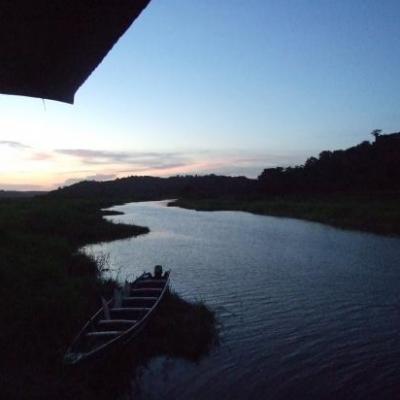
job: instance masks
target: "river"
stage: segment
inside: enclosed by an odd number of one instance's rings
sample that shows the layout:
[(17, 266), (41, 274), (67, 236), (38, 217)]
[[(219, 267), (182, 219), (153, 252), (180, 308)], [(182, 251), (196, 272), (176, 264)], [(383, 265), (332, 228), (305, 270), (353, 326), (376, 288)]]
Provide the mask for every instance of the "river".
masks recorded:
[(366, 233), (341, 230), (321, 224), (286, 218), (262, 216), (241, 212), (199, 212), (166, 206), (166, 202), (141, 202), (112, 207), (126, 214), (106, 217), (116, 222), (132, 223), (149, 227), (151, 232), (145, 236), (85, 247), (92, 254), (107, 254), (113, 271), (121, 280), (151, 269), (156, 263), (171, 268), (172, 287), (185, 298), (204, 300), (216, 313), (221, 326), (221, 344), (197, 364), (183, 360), (159, 358), (152, 360), (147, 368), (142, 370), (135, 399), (198, 399), (202, 400), (225, 399), (391, 399), (400, 396), (400, 240)]

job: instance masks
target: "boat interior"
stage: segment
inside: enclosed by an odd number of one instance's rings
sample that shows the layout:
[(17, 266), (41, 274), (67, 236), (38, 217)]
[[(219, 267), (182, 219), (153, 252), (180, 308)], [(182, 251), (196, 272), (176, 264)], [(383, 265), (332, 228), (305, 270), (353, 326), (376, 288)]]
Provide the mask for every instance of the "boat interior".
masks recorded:
[(149, 274), (138, 279), (132, 284), (126, 283), (123, 289), (115, 292), (113, 298), (107, 302), (103, 300), (103, 306), (93, 317), (89, 322), (82, 333), (81, 340), (76, 344), (80, 347), (75, 350), (81, 353), (92, 351), (101, 346), (113, 340), (132, 328), (139, 329), (146, 320), (147, 316), (156, 304), (162, 293), (168, 281), (168, 271), (162, 277), (156, 278)]

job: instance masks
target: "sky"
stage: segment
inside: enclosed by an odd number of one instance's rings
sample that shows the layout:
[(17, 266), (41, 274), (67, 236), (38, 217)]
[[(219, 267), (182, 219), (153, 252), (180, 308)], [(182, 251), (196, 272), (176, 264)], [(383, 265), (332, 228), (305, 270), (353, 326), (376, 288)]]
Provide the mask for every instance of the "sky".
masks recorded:
[(309, 157), (322, 151), (348, 147), (372, 138), (369, 133), (376, 128), (388, 133), (400, 131), (400, 2), (395, 0), (153, 0), (146, 9), (77, 92), (74, 106), (53, 101), (18, 96), (0, 95), (0, 189), (19, 190), (47, 190), (86, 179), (106, 180), (129, 175), (167, 176), (194, 173), (199, 174), (212, 173), (256, 177), (266, 167), (302, 164)]

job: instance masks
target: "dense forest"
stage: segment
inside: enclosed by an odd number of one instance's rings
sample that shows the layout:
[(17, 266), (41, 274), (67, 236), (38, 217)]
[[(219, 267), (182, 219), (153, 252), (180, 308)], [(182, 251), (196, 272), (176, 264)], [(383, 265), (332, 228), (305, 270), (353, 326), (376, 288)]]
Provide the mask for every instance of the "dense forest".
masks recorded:
[(396, 133), (383, 135), (378, 129), (372, 132), (375, 139), (373, 143), (365, 141), (356, 146), (344, 150), (328, 151), (321, 152), (318, 158), (310, 157), (304, 165), (285, 168), (280, 167), (265, 169), (258, 178), (261, 192), (265, 194), (277, 194), (282, 195), (286, 194), (339, 193), (363, 193), (396, 192), (400, 190), (400, 133)]
[(42, 194), (44, 194), (47, 192), (41, 191), (21, 191), (11, 190), (13, 191), (5, 190), (0, 190), (0, 199), (3, 198), (26, 198), (38, 196)]
[(198, 176), (177, 176), (166, 178), (143, 176), (133, 176), (105, 182), (85, 181), (51, 192), (50, 196), (66, 198), (78, 198), (118, 200), (154, 200), (170, 198), (224, 198), (247, 199), (263, 198), (274, 195), (345, 193), (396, 193), (400, 191), (400, 133), (382, 134), (378, 129), (372, 132), (374, 138), (373, 142), (366, 141), (345, 150), (325, 151), (321, 152), (318, 157), (311, 157), (302, 165), (287, 168), (279, 167), (265, 169), (256, 180), (243, 177), (231, 177), (214, 175)]
[(64, 198), (78, 198), (120, 200), (131, 200), (135, 201), (154, 200), (183, 197), (193, 198), (210, 197), (238, 197), (257, 192), (257, 181), (243, 177), (235, 177), (219, 176), (212, 174), (204, 176), (176, 176), (167, 178), (163, 178), (146, 176), (133, 176), (104, 182), (88, 181), (83, 181), (73, 185), (59, 189), (50, 193), (50, 196), (56, 196)]

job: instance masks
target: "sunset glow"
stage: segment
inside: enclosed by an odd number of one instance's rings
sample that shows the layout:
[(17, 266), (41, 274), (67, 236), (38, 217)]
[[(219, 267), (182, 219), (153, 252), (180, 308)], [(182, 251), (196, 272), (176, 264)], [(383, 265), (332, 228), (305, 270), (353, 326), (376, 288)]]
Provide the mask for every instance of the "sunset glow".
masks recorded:
[(138, 174), (165, 176), (180, 174), (217, 173), (255, 177), (266, 167), (298, 164), (326, 149), (344, 148), (369, 139), (369, 132), (376, 127), (388, 132), (396, 131), (400, 125), (400, 82), (397, 78), (400, 62), (397, 48), (399, 7), (396, 2), (388, 1), (378, 7), (374, 1), (363, 2), (363, 13), (355, 2), (319, 3), (318, 8), (299, 3), (254, 1), (249, 8), (242, 2), (206, 2), (201, 4), (179, 0), (169, 3), (154, 1), (126, 33), (79, 90), (74, 106), (38, 99), (0, 95), (0, 189), (50, 189), (84, 179), (105, 179)]

